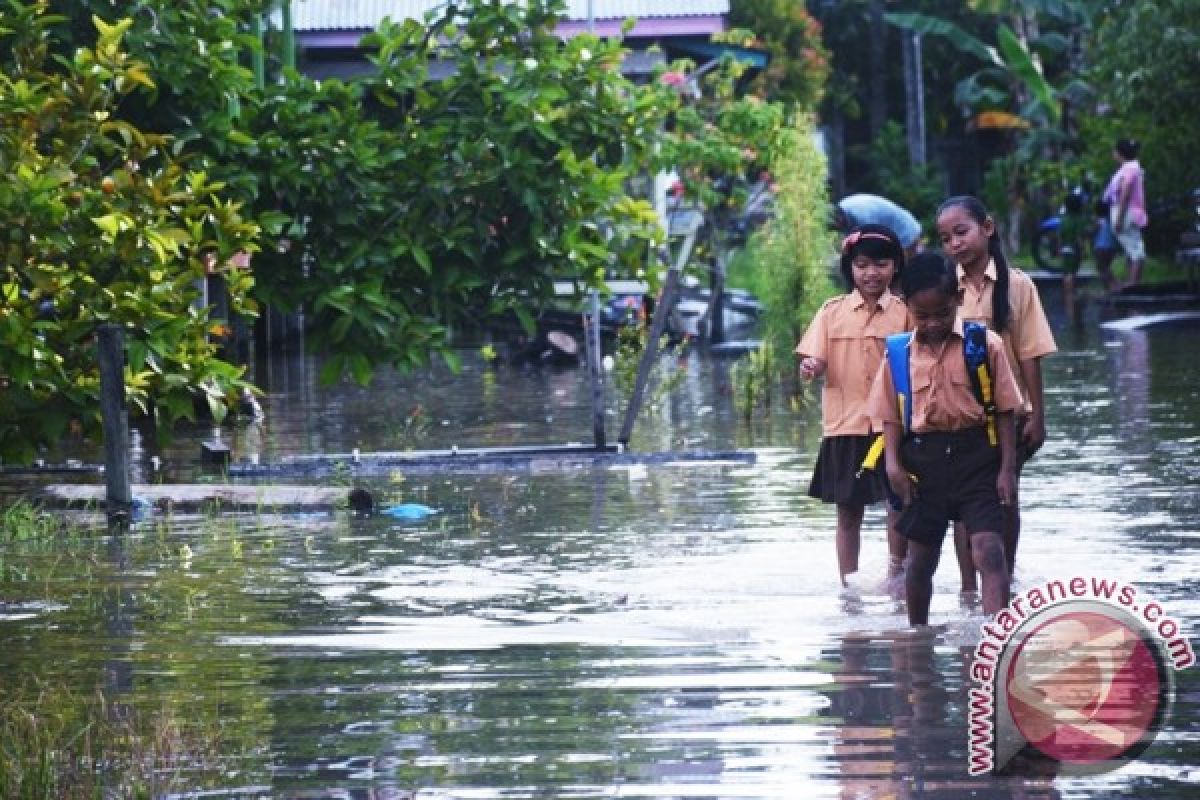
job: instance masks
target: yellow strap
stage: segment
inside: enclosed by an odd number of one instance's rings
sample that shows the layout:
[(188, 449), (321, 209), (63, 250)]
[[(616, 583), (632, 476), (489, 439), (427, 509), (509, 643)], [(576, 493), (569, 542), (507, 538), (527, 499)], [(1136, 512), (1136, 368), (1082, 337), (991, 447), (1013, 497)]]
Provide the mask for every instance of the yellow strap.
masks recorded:
[[(874, 470), (883, 454), (885, 449), (885, 442), (884, 435), (881, 433), (876, 435), (858, 470), (857, 475), (861, 476), (862, 472), (868, 470)], [(904, 395), (898, 393), (897, 396), (900, 418), (903, 424), (905, 417), (905, 400)]]
[(885, 446), (885, 442), (883, 434), (877, 434), (864, 458), (860, 467), (859, 474), (865, 470), (874, 470), (884, 452)]
[[(992, 388), (988, 371), (986, 364), (979, 364), (977, 368), (983, 403), (986, 411), (992, 404)], [(995, 412), (986, 412), (986, 426), (990, 445), (994, 447), (998, 445)]]

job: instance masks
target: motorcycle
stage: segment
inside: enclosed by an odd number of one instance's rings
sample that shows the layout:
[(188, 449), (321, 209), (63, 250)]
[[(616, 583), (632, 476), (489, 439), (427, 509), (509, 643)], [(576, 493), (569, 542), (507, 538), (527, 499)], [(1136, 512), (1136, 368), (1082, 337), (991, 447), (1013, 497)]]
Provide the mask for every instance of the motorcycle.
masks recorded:
[(1064, 217), (1068, 214), (1085, 214), (1090, 202), (1090, 193), (1087, 186), (1081, 184), (1071, 189), (1065, 198), (1057, 213), (1042, 220), (1035, 231), (1030, 252), (1038, 269), (1055, 272), (1062, 272), (1067, 258), (1078, 257), (1072, 250), (1065, 251), (1059, 235)]

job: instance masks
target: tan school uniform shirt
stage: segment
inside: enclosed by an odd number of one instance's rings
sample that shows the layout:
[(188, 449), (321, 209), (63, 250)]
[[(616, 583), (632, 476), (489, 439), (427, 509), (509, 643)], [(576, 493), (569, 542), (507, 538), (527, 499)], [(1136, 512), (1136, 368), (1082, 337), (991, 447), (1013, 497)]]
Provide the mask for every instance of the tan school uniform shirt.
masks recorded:
[(902, 300), (889, 292), (884, 292), (874, 310), (870, 309), (856, 288), (850, 293), (827, 301), (817, 313), (794, 352), (801, 357), (810, 356), (824, 360), (827, 364), (822, 395), (824, 436), (865, 435), (871, 432), (870, 419), (865, 408), (871, 385), (884, 354), (886, 337), (909, 329), (907, 309)]
[[(984, 409), (974, 395), (963, 352), (963, 320), (956, 319), (952, 332), (936, 349), (920, 343), (915, 335), (909, 346), (910, 385), (912, 390), (912, 433), (919, 433), (960, 431), (984, 425), (987, 419)], [(1016, 411), (1021, 405), (1021, 396), (1001, 338), (992, 331), (987, 331), (988, 356), (993, 380), (993, 396), (998, 413)], [(889, 364), (884, 358), (872, 387), (868, 403), (872, 424), (881, 430), (885, 422), (902, 424)]]
[[(1025, 272), (1010, 266), (1008, 291), (1010, 314), (1006, 330), (1001, 334), (1009, 361), (1022, 397), (1021, 412), (1030, 414), (1032, 407), (1027, 388), (1020, 370), (1020, 361), (1039, 358), (1056, 352), (1057, 348), (1035, 285)], [(997, 272), (996, 263), (992, 259), (985, 270), (982, 288), (977, 290), (967, 282), (962, 265), (957, 266), (960, 300), (959, 319), (981, 323), (990, 330), (994, 330), (992, 301)]]

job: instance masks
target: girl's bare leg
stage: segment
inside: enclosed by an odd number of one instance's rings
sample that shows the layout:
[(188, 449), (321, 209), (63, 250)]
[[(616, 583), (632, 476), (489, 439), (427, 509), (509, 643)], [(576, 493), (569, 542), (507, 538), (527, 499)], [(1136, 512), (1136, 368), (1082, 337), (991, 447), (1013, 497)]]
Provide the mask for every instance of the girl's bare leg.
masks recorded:
[(860, 505), (837, 504), (837, 515), (836, 546), (839, 570), (843, 586), (847, 585), (846, 576), (858, 571), (860, 547), (860, 538), (861, 526), (864, 514), (864, 507)]
[(889, 506), (887, 508), (887, 536), (889, 559), (885, 586), (885, 590), (889, 595), (904, 596), (904, 582), (905, 564), (908, 552), (908, 541), (897, 529), (899, 513)]

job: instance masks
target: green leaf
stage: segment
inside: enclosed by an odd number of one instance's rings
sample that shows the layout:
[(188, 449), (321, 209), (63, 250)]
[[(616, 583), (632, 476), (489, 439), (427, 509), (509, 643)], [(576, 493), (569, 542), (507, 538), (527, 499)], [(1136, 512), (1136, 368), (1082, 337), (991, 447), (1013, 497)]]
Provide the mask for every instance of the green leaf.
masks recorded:
[(223, 422), (228, 413), (228, 409), (222, 397), (207, 391), (205, 395), (210, 413), (214, 422), (219, 425)]
[(413, 244), (411, 250), (415, 259), (425, 272), (427, 274), (432, 274), (432, 262), (427, 252), (419, 244)]
[(339, 381), (344, 371), (345, 365), (345, 360), (343, 356), (337, 355), (331, 355), (322, 366), (319, 375), (319, 380), (322, 385), (331, 385)]
[(104, 233), (111, 239), (116, 237), (123, 227), (124, 221), (124, 215), (116, 213), (112, 213), (101, 216), (92, 218), (92, 222)]
[(884, 16), (886, 21), (896, 27), (913, 31), (925, 35), (940, 36), (962, 51), (974, 55), (987, 62), (1000, 66), (1005, 66), (996, 50), (970, 34), (957, 25), (947, 20), (918, 13), (886, 13)]
[(527, 309), (519, 303), (511, 306), (524, 332), (531, 337), (535, 335), (537, 326), (536, 322)]
[(370, 384), (373, 374), (373, 369), (371, 364), (365, 355), (360, 352), (356, 352), (351, 355), (349, 359), (351, 372), (354, 380), (361, 386), (365, 387)]
[(1045, 79), (1037, 64), (1016, 35), (1007, 25), (1000, 25), (997, 32), (999, 47), (1007, 60), (1010, 71), (1024, 83), (1053, 122), (1057, 123), (1061, 114), (1054, 91)]

